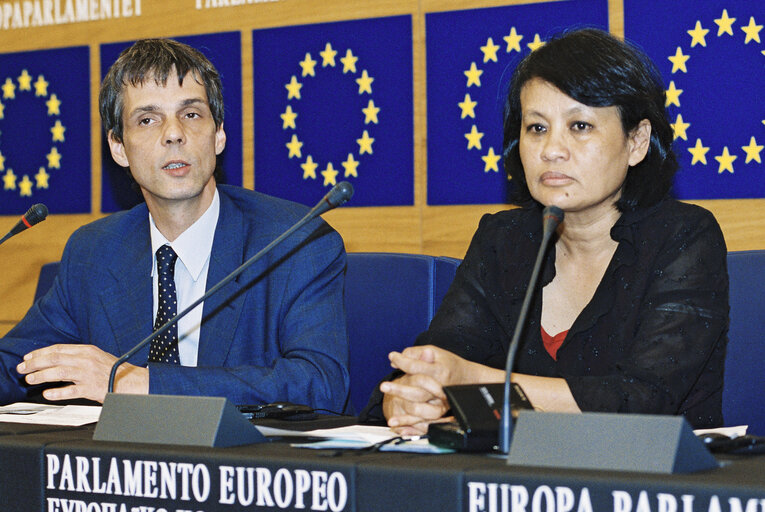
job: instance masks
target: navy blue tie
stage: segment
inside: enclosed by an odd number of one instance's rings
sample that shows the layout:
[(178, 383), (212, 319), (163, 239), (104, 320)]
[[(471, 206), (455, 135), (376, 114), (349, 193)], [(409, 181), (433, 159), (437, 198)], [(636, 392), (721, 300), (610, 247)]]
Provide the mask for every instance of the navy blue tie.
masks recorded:
[[(158, 274), (158, 305), (154, 331), (158, 329), (177, 314), (177, 298), (174, 277), (174, 269), (177, 255), (169, 245), (164, 245), (157, 250), (156, 255)], [(152, 341), (150, 347), (149, 362), (156, 362), (174, 364), (179, 364), (177, 324), (174, 325)]]

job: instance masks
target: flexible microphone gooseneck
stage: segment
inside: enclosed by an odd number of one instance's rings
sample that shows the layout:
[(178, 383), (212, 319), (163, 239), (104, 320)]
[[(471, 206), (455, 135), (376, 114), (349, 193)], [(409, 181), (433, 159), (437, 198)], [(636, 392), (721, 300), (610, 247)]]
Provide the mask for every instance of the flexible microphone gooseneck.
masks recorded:
[(513, 336), (508, 348), (508, 353), (506, 361), (506, 376), (504, 386), (504, 393), (498, 443), (499, 451), (505, 454), (509, 453), (511, 433), (511, 426), (512, 420), (510, 404), (510, 392), (511, 374), (514, 361), (532, 297), (533, 297), (542, 264), (550, 241), (559, 224), (563, 221), (564, 213), (560, 208), (552, 205), (545, 208), (543, 212), (543, 237), (517, 322)]
[(1, 244), (13, 236), (35, 225), (44, 220), (48, 214), (48, 209), (44, 204), (39, 203), (30, 207), (27, 212), (23, 215), (17, 223), (0, 241)]
[(115, 361), (111, 369), (108, 384), (108, 392), (113, 393), (114, 384), (117, 368), (147, 344), (166, 331), (192, 310), (240, 274), (294, 232), (318, 216), (347, 202), (353, 195), (353, 186), (348, 182), (340, 182), (329, 191), (316, 206), (311, 209), (306, 215), (278, 237), (210, 289), (206, 293), (143, 340)]

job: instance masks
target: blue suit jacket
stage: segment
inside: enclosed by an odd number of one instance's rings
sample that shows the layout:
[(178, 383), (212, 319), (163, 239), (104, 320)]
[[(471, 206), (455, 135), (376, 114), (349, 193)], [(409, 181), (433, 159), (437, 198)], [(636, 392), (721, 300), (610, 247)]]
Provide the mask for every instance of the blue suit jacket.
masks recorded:
[[(341, 237), (319, 218), (299, 230), (204, 303), (197, 367), (149, 363), (150, 393), (223, 396), (238, 404), (288, 401), (340, 411), (345, 407), (349, 387), (348, 352), (343, 295), (345, 254)], [(152, 259), (147, 208), (144, 204), (78, 228), (66, 245), (57, 279), (50, 291), (33, 306), (22, 321), (0, 341), (0, 401), (9, 402), (25, 399), (30, 390), (14, 369), (28, 351), (57, 343), (89, 343), (115, 355), (123, 354), (152, 332)], [(220, 214), (214, 238), (207, 281), (208, 290), (308, 212), (303, 206), (240, 188), (220, 186)], [(147, 365), (148, 345), (128, 362)]]

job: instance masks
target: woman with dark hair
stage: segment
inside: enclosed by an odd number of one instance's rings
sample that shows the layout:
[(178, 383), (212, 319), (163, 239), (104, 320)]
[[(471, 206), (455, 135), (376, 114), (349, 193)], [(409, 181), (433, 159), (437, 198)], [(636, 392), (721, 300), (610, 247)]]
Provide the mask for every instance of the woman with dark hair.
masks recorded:
[(379, 387), (385, 397), (372, 397), (370, 412), (380, 405), (389, 425), (402, 433), (421, 433), (449, 412), (442, 386), (503, 381), (506, 354), (542, 238), (542, 208), (554, 204), (566, 213), (548, 251), (520, 344), (512, 380), (520, 385), (534, 406), (547, 411), (601, 411), (684, 415), (695, 428), (722, 425), (721, 395), (728, 320), (728, 286), (725, 242), (717, 222), (707, 210), (673, 200), (668, 195), (677, 164), (671, 148), (672, 132), (666, 116), (661, 78), (648, 58), (636, 48), (600, 30), (586, 29), (566, 33), (528, 55), (514, 72), (507, 101), (504, 128), (504, 162), (514, 184), (518, 208), (483, 217), (454, 282), (427, 331), (419, 336), (414, 347), (390, 354), (391, 365), (399, 371)]

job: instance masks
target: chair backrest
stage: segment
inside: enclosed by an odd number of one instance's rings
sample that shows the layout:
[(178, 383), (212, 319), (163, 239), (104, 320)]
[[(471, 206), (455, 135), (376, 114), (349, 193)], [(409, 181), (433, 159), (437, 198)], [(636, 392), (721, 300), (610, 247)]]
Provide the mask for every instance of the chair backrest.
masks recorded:
[(730, 282), (730, 317), (729, 340), (726, 356), (723, 395), (723, 414), (726, 426), (749, 424), (749, 433), (765, 435), (765, 250), (754, 250), (728, 253), (728, 270)]
[(349, 253), (345, 285), (345, 300), (350, 354), (351, 402), (357, 413), (365, 406), (376, 384), (386, 375), (392, 371), (387, 358), (388, 352), (405, 348), (413, 343), (417, 335), (426, 329), (451, 282), (460, 261), (455, 259), (414, 254), (384, 253)]
[(59, 270), (60, 262), (59, 261), (44, 264), (41, 268), (34, 297), (34, 301), (36, 301), (46, 293), (50, 289)]

